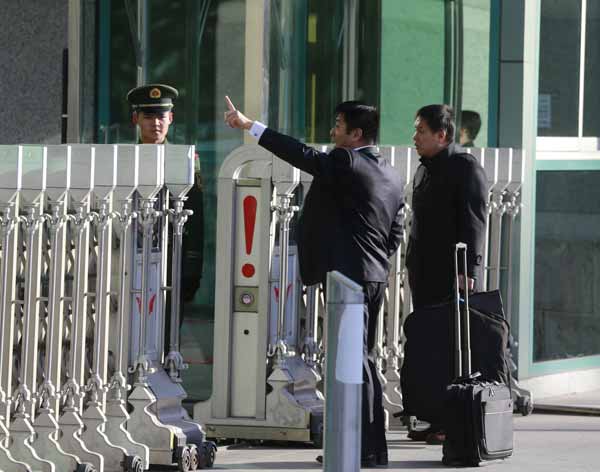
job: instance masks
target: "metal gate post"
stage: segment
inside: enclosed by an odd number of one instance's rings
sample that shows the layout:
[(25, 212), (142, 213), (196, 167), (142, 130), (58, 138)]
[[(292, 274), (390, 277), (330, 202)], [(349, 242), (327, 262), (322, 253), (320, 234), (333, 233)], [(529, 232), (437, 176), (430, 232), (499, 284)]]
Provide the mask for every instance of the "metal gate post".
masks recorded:
[(146, 445), (134, 440), (126, 428), (126, 422), (130, 419), (125, 400), (130, 387), (127, 381), (129, 348), (131, 305), (130, 286), (131, 288), (132, 258), (131, 244), (132, 240), (132, 220), (138, 216), (132, 209), (132, 197), (138, 185), (138, 176), (139, 156), (138, 147), (134, 145), (118, 145), (116, 184), (112, 195), (113, 209), (113, 221), (117, 227), (118, 253), (113, 247), (111, 264), (119, 266), (113, 273), (119, 274), (113, 280), (119, 287), (111, 286), (111, 295), (116, 302), (117, 313), (112, 315), (110, 331), (116, 334), (113, 338), (115, 342), (110, 346), (114, 357), (114, 371), (109, 381), (105, 412), (106, 416), (105, 433), (113, 443), (124, 447), (131, 455), (141, 458), (143, 470), (149, 469), (149, 450)]
[(83, 409), (83, 395), (82, 390), (85, 386), (86, 341), (88, 308), (88, 267), (90, 227), (90, 208), (91, 192), (94, 186), (94, 148), (86, 145), (71, 145), (71, 168), (70, 203), (74, 213), (68, 215), (69, 232), (71, 240), (73, 258), (71, 296), (66, 298), (70, 303), (69, 310), (71, 319), (70, 334), (69, 361), (66, 380), (62, 386), (61, 394), (64, 401), (63, 411), (58, 420), (62, 434), (58, 442), (66, 452), (76, 455), (81, 461), (90, 463), (99, 471), (104, 471), (104, 457), (89, 447), (82, 439), (84, 425), (81, 418)]
[(362, 287), (338, 272), (329, 272), (327, 276), (327, 334), (325, 390), (326, 405), (325, 414), (324, 471), (331, 472), (358, 472), (360, 468), (361, 442), (361, 412), (364, 352), (363, 326), (364, 296)]
[[(402, 402), (402, 396), (400, 392), (400, 379), (399, 370), (402, 358), (401, 339), (402, 323), (408, 314), (405, 302), (410, 300), (407, 280), (405, 280), (404, 261), (403, 257), (406, 250), (407, 236), (408, 232), (404, 230), (400, 244), (396, 253), (392, 256), (386, 304), (387, 312), (384, 329), (385, 337), (385, 345), (382, 352), (385, 362), (385, 383), (382, 382), (382, 391), (386, 421), (386, 425), (389, 429), (393, 423), (392, 417), (403, 411)], [(382, 156), (389, 161), (391, 165), (398, 173), (406, 195), (406, 190), (412, 177), (411, 170), (413, 164), (418, 161), (417, 156), (413, 149), (406, 147), (386, 147), (381, 148)], [(402, 212), (404, 221), (406, 219), (407, 210), (403, 207)]]
[(19, 146), (10, 146), (2, 145), (0, 149), (0, 210), (2, 214), (0, 218), (0, 235), (2, 243), (2, 256), (0, 260), (0, 409), (0, 469), (7, 470), (13, 470), (17, 472), (32, 471), (26, 463), (15, 460), (8, 449), (11, 441), (7, 427), (9, 423), (11, 414), (10, 399), (12, 383), (13, 348), (15, 340), (15, 310), (14, 306), (18, 234), (18, 220), (19, 202), (18, 193), (21, 189), (21, 150)]
[(504, 215), (507, 208), (504, 203), (505, 191), (511, 179), (512, 156), (513, 150), (510, 148), (497, 149), (498, 156), (496, 185), (491, 190), (491, 210), (489, 229), (488, 279), (486, 289), (491, 290), (500, 288), (502, 245), (503, 225)]
[(318, 368), (318, 358), (319, 350), (317, 334), (318, 332), (318, 305), (319, 291), (320, 289), (318, 285), (314, 285), (306, 287), (306, 324), (305, 333), (302, 350), (303, 357), (308, 366), (314, 368)]
[[(188, 368), (180, 351), (180, 342), (181, 280), (183, 228), (189, 216), (193, 215), (193, 211), (184, 209), (184, 204), (187, 199), (186, 195), (194, 183), (193, 179), (194, 171), (194, 148), (185, 146), (167, 146), (165, 150), (168, 155), (165, 156), (165, 179), (173, 204), (173, 209), (167, 210), (172, 223), (172, 247), (171, 306), (170, 329), (169, 350), (164, 362), (164, 367), (173, 382), (181, 383), (180, 371)], [(187, 163), (187, 175), (183, 174), (183, 180), (181, 170), (185, 168)]]
[(94, 289), (94, 322), (91, 370), (84, 390), (89, 394), (87, 405), (82, 415), (85, 428), (81, 436), (83, 441), (93, 450), (104, 456), (104, 470), (112, 472), (135, 470), (134, 464), (141, 466), (140, 457), (130, 456), (125, 448), (105, 435), (106, 418), (104, 413), (108, 378), (108, 359), (109, 329), (110, 265), (112, 240), (111, 236), (113, 216), (110, 212), (111, 194), (115, 186), (116, 179), (117, 145), (95, 145), (94, 150), (93, 170), (94, 180), (93, 194), (99, 207), (98, 212), (90, 212), (96, 234), (97, 245), (95, 249), (96, 261), (96, 283)]
[(79, 457), (64, 451), (57, 440), (60, 434), (57, 420), (60, 405), (59, 390), (61, 378), (63, 339), (63, 322), (65, 266), (65, 243), (66, 204), (70, 181), (70, 154), (71, 150), (69, 146), (47, 146), (48, 167), (46, 195), (49, 201), (50, 213), (45, 215), (49, 236), (49, 280), (47, 310), (47, 325), (45, 341), (46, 350), (45, 355), (44, 380), (37, 395), (40, 400), (39, 411), (33, 425), (36, 432), (33, 442), (33, 446), (38, 454), (54, 463), (58, 471), (75, 471), (80, 464)]
[[(171, 464), (175, 462), (173, 453), (178, 447), (183, 448), (186, 443), (186, 438), (181, 428), (165, 423), (159, 418), (157, 410), (157, 397), (150, 387), (148, 375), (152, 375), (163, 367), (147, 354), (147, 320), (150, 314), (149, 302), (151, 247), (155, 224), (162, 213), (154, 208), (158, 194), (164, 186), (164, 145), (138, 145), (139, 160), (138, 173), (138, 191), (141, 207), (137, 215), (137, 220), (143, 231), (142, 242), (141, 280), (139, 289), (131, 290), (129, 294), (139, 297), (138, 310), (132, 309), (132, 338), (135, 342), (130, 345), (132, 363), (128, 372), (134, 376), (133, 390), (128, 399), (133, 408), (127, 423), (127, 429), (134, 440), (149, 447), (149, 463), (160, 464)], [(162, 330), (157, 335), (156, 342), (161, 343)], [(155, 316), (162, 316), (155, 308)], [(156, 328), (162, 329), (157, 323)], [(162, 294), (156, 292), (156, 297)]]
[(41, 260), (42, 224), (45, 218), (43, 214), (43, 195), (45, 190), (46, 152), (45, 147), (21, 146), (21, 186), (20, 196), (24, 213), (18, 220), (23, 234), (25, 266), (24, 281), (24, 298), (22, 302), (22, 326), (20, 368), (18, 386), (13, 395), (15, 406), (14, 419), (9, 428), (12, 441), (10, 449), (13, 457), (45, 472), (54, 472), (56, 468), (55, 464), (41, 457), (31, 444), (35, 434), (32, 424), (36, 408), (34, 395), (37, 390), (37, 369), (39, 361), (38, 343), (39, 339), (40, 317), (39, 303), (41, 284)]

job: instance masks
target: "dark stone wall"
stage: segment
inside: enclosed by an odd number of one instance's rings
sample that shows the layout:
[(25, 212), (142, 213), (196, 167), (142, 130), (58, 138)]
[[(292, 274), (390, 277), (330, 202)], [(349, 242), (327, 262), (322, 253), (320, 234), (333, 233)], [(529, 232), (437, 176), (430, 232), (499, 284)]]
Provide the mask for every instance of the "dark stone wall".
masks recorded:
[(55, 144), (60, 143), (61, 132), (62, 94), (62, 61), (63, 49), (67, 47), (68, 35), (68, 2), (64, 0), (20, 0), (16, 1), (2, 2), (2, 13), (0, 17), (0, 102), (0, 144), (37, 143)]

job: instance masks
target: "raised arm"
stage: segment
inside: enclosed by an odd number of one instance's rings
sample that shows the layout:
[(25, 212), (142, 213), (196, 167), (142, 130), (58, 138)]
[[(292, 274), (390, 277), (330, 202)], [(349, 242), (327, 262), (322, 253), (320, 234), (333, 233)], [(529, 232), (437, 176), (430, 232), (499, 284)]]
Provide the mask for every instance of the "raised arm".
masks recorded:
[(236, 108), (227, 95), (225, 99), (228, 109), (225, 113), (225, 122), (232, 128), (248, 130), (259, 139), (258, 144), (290, 164), (312, 175), (321, 177), (325, 180), (331, 180), (342, 177), (345, 169), (351, 168), (352, 163), (352, 153), (347, 150), (339, 148), (335, 149), (329, 154), (321, 152), (289, 136), (277, 132), (246, 116)]

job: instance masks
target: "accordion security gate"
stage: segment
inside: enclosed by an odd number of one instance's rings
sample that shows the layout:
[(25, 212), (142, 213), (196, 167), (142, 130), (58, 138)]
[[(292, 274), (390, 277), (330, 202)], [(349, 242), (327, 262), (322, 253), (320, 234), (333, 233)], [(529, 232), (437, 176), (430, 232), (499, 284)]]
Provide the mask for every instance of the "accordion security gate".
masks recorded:
[[(184, 366), (176, 333), (171, 338), (169, 353), (162, 362), (166, 292), (178, 293), (179, 276), (173, 277), (171, 288), (166, 285), (166, 253), (172, 249), (175, 275), (181, 261), (181, 228), (187, 217), (185, 195), (193, 183), (193, 146), (126, 145), (65, 145), (57, 146), (0, 146), (0, 215), (1, 273), (0, 304), (0, 471), (143, 471), (153, 464), (179, 464), (180, 471), (213, 464), (214, 446), (204, 441), (204, 431), (180, 406), (185, 394), (178, 375)], [(174, 297), (170, 323), (179, 327), (178, 297)], [(150, 294), (155, 295), (155, 317), (149, 312)], [(163, 245), (151, 248), (155, 239)], [(128, 410), (126, 400), (134, 407)]]
[[(206, 425), (208, 436), (238, 438), (320, 442), (322, 435), (322, 374), (326, 333), (320, 329), (319, 317), (324, 316), (324, 301), (319, 286), (303, 287), (298, 274), (296, 249), (293, 242), (286, 251), (287, 237), (276, 238), (278, 224), (280, 233), (288, 231), (292, 197), (299, 205), (310, 186), (312, 177), (301, 171), (298, 180), (290, 166), (257, 145), (244, 145), (231, 152), (220, 169), (218, 188), (217, 257), (220, 262), (217, 271), (213, 381), (213, 393), (210, 400), (195, 405), (194, 417)], [(397, 171), (404, 182), (406, 199), (404, 240), (391, 262), (389, 285), (379, 321), (376, 346), (371, 354), (375, 359), (384, 393), (384, 405), (389, 426), (391, 416), (402, 411), (399, 371), (403, 356), (402, 322), (412, 309), (404, 259), (411, 218), (412, 178), (420, 162), (415, 148), (380, 146), (381, 153)], [(513, 275), (509, 259), (513, 242), (512, 223), (519, 211), (525, 157), (522, 150), (507, 148), (475, 148), (470, 150), (484, 168), (489, 187), (487, 235), (485, 249), (485, 290), (507, 287), (505, 298), (508, 318), (510, 322)], [(281, 269), (280, 255), (289, 252), (287, 268)], [(281, 275), (285, 275), (284, 285), (280, 284)], [(325, 152), (327, 146), (317, 146)]]

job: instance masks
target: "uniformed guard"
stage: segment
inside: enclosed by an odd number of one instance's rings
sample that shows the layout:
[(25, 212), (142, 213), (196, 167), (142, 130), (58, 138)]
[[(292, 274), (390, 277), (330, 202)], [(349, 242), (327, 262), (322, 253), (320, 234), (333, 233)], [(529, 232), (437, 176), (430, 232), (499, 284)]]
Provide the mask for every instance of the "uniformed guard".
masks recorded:
[[(131, 89), (126, 96), (132, 108), (132, 122), (139, 128), (139, 144), (166, 144), (168, 131), (174, 119), (173, 109), (175, 100), (179, 94), (176, 88), (163, 84), (150, 84)], [(188, 192), (185, 207), (193, 211), (193, 215), (189, 217), (184, 227), (182, 250), (181, 301), (182, 314), (179, 322), (183, 321), (183, 311), (184, 305), (192, 301), (196, 292), (199, 287), (202, 273), (203, 257), (203, 198), (198, 155), (196, 154), (194, 186)], [(165, 349), (169, 348), (170, 316), (170, 310), (167, 305), (165, 321)], [(171, 273), (167, 271), (169, 278)]]

